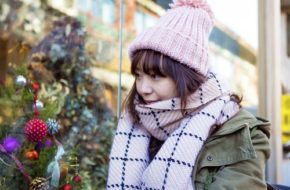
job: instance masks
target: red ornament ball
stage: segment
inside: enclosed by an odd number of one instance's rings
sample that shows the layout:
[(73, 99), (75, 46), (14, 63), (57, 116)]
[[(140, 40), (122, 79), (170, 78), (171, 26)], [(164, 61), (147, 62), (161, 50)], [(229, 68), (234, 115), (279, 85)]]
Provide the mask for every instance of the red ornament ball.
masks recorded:
[(78, 183), (81, 182), (81, 177), (79, 175), (75, 175), (73, 178), (73, 182), (74, 181)]
[(44, 139), (46, 136), (48, 132), (47, 126), (45, 122), (39, 119), (35, 118), (36, 119), (32, 119), (26, 123), (25, 128), (25, 133), (29, 141), (36, 142), (38, 142)]
[(62, 186), (61, 189), (62, 190), (73, 190), (72, 186), (70, 184), (66, 184)]
[(40, 89), (40, 85), (36, 82), (35, 81), (32, 85), (32, 89), (37, 91), (38, 90)]

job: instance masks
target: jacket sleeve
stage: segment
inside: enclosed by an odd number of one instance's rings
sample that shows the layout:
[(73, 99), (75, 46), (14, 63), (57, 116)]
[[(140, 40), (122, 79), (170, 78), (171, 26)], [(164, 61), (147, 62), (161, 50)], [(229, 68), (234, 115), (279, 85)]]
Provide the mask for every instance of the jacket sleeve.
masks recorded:
[(229, 190), (227, 189), (236, 190), (249, 190), (247, 189), (263, 190), (267, 189), (265, 179), (265, 169), (266, 161), (270, 155), (270, 149), (269, 140), (266, 134), (256, 126), (251, 132), (251, 137), (252, 143), (256, 152), (257, 158), (255, 159), (250, 159), (241, 161), (234, 164), (222, 167), (213, 177), (213, 182), (207, 187), (211, 190)]

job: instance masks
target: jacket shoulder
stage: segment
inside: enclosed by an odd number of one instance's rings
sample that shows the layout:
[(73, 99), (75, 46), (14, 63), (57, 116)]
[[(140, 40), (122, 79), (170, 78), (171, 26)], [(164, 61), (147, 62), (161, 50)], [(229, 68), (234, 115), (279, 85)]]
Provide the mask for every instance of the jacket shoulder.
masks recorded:
[(270, 135), (270, 123), (269, 121), (265, 119), (260, 117), (256, 117), (252, 114), (244, 109), (241, 109), (238, 113), (226, 122), (223, 125), (214, 135), (214, 136), (217, 135), (229, 134), (237, 131), (246, 126), (251, 130), (255, 130), (258, 128), (266, 134), (269, 139)]

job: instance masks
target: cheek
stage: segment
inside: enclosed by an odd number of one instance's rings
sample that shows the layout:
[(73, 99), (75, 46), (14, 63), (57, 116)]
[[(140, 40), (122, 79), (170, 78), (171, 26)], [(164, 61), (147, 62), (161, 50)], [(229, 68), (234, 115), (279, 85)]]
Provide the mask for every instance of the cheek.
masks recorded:
[(177, 90), (175, 86), (173, 89), (172, 87), (172, 96), (177, 97), (177, 94), (178, 96)]
[(140, 93), (140, 83), (136, 81), (135, 84), (135, 86), (137, 93), (141, 94)]
[(174, 82), (172, 81), (167, 81), (167, 84), (162, 85), (163, 87), (167, 86), (167, 88), (163, 88), (162, 87), (164, 96), (167, 96), (167, 99), (175, 97), (178, 95), (177, 90), (177, 88)]
[(173, 86), (171, 89), (171, 93), (170, 93), (172, 97), (170, 98), (174, 97), (178, 97), (176, 96), (178, 95), (176, 86)]

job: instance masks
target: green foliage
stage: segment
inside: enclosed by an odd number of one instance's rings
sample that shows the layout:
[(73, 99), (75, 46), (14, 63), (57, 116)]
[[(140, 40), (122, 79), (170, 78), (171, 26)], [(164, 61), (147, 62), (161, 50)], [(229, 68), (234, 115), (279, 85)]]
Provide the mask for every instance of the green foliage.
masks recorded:
[(1, 109), (0, 112), (0, 116), (2, 119), (6, 124), (10, 124), (16, 121), (21, 115), (25, 115), (27, 116), (32, 115), (33, 95), (29, 86), (24, 87), (20, 87), (14, 84), (10, 85), (1, 86), (0, 91), (0, 105)]
[(0, 139), (4, 139), (7, 135), (8, 131), (9, 133), (10, 127), (9, 125), (1, 124), (0, 127), (1, 131), (0, 129)]
[(116, 122), (116, 118), (111, 118), (110, 120), (104, 121), (103, 121), (102, 125), (98, 127), (96, 134), (96, 143), (100, 146), (96, 150), (96, 151), (86, 155), (92, 158), (93, 165), (89, 166), (83, 166), (85, 170), (93, 171), (89, 174), (91, 177), (91, 184), (94, 184), (93, 189), (97, 190), (104, 189), (106, 188), (106, 184), (108, 173), (108, 166), (110, 149), (112, 144), (112, 138), (115, 131)]
[(24, 63), (19, 65), (15, 68), (15, 75), (18, 76), (18, 75), (27, 76), (28, 72), (27, 69), (27, 65), (24, 60)]
[(52, 161), (56, 153), (57, 148), (58, 147), (54, 146), (50, 148), (45, 148), (40, 151), (39, 155), (39, 159), (35, 160), (27, 160), (24, 162), (23, 163), (28, 166), (27, 169), (28, 172), (32, 178), (45, 176), (48, 164)]
[(58, 102), (56, 101), (49, 101), (48, 103), (47, 101), (44, 107), (40, 112), (40, 118), (44, 120), (45, 121), (49, 118), (55, 118), (56, 116), (56, 115), (58, 108)]
[(23, 92), (21, 98), (23, 104), (21, 104), (21, 106), (26, 105), (28, 103), (33, 103), (33, 98), (34, 96), (30, 87), (25, 87), (23, 90)]

